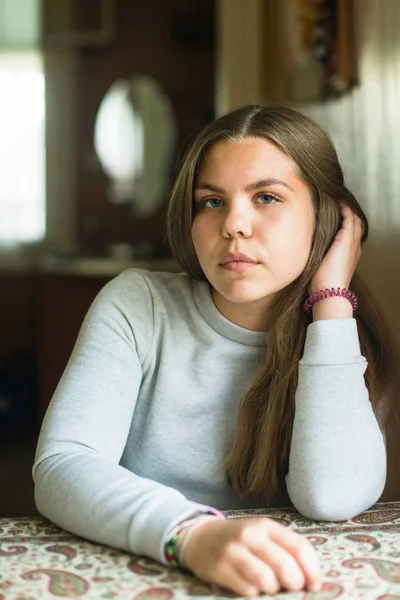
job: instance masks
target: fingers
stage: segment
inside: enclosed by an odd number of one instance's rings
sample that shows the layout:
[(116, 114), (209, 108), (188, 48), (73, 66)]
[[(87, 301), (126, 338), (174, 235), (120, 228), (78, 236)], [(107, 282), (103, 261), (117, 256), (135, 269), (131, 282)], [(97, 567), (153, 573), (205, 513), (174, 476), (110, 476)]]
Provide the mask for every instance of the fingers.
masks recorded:
[(354, 239), (358, 241), (362, 241), (361, 240), (363, 229), (363, 223), (360, 217), (353, 212), (347, 205), (341, 203), (341, 211), (343, 218), (343, 223), (342, 227), (349, 230), (352, 234)]
[(206, 523), (194, 530), (185, 547), (184, 563), (189, 570), (202, 579), (229, 589), (242, 596), (253, 596), (261, 592), (273, 595), (282, 587), (289, 590), (296, 591), (306, 587), (314, 592), (321, 588), (321, 576), (316, 553), (309, 542), (298, 534), (267, 518), (259, 518), (243, 523), (226, 520)]
[(309, 542), (294, 531), (285, 528), (270, 519), (262, 519), (256, 524), (258, 531), (249, 528), (243, 532), (241, 538), (242, 544), (235, 546), (234, 559), (238, 572), (261, 592), (272, 594), (276, 594), (281, 587), (291, 591), (298, 591), (306, 587), (313, 591), (319, 591), (321, 584), (321, 577), (318, 560), (315, 551)]
[(222, 575), (222, 573), (209, 581), (221, 587), (228, 589), (240, 596), (251, 597), (259, 594), (260, 590), (246, 578), (238, 572), (238, 570), (231, 565), (227, 565)]
[(270, 540), (261, 548), (255, 551), (260, 558), (270, 566), (281, 585), (288, 590), (294, 591), (303, 589), (306, 584), (306, 576), (294, 557), (279, 545)]
[[(294, 560), (301, 571), (305, 579), (305, 583), (308, 588), (313, 590), (318, 589), (321, 583), (321, 573), (318, 558), (314, 549), (308, 541), (295, 532), (283, 527), (272, 521), (269, 528), (268, 534), (270, 539), (287, 552)], [(287, 577), (286, 572), (288, 572), (290, 577), (298, 578), (297, 570), (290, 570), (292, 563), (281, 555), (281, 558), (286, 566), (284, 568), (285, 574), (282, 576)], [(278, 567), (276, 565), (275, 572)]]
[(257, 589), (257, 593), (264, 593), (274, 595), (280, 590), (281, 585), (271, 565), (262, 560), (249, 550), (243, 546), (236, 549), (234, 561), (236, 566), (236, 572), (240, 575), (242, 579), (247, 581), (249, 585), (253, 586)]
[(241, 596), (254, 596), (262, 593), (274, 595), (279, 591), (281, 587), (273, 570), (244, 546), (234, 542), (227, 550), (223, 561), (218, 566), (218, 561), (214, 564), (214, 568), (208, 573), (201, 573), (200, 577), (205, 580), (231, 590)]

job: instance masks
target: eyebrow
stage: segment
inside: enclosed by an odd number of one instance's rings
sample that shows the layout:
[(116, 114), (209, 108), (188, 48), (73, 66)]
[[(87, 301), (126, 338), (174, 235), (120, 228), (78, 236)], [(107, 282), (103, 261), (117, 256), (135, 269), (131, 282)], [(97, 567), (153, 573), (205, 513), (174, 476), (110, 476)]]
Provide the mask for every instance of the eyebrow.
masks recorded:
[[(245, 187), (246, 192), (250, 191), (254, 191), (261, 188), (266, 187), (273, 185), (279, 185), (284, 187), (288, 189), (293, 192), (294, 190), (286, 183), (278, 179), (274, 178), (269, 178), (260, 180), (250, 184)], [(218, 186), (212, 184), (206, 183), (201, 183), (195, 186), (195, 190), (209, 190), (217, 193), (224, 194), (224, 189)]]

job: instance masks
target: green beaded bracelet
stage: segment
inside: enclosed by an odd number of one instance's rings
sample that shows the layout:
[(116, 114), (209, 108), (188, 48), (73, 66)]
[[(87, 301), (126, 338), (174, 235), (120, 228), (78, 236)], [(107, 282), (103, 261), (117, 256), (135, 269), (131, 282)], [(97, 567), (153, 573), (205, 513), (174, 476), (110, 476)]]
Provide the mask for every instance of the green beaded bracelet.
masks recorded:
[(220, 519), (225, 519), (225, 516), (219, 511), (214, 509), (207, 512), (198, 512), (194, 514), (188, 519), (184, 521), (177, 525), (175, 530), (172, 531), (171, 536), (168, 541), (165, 545), (164, 550), (165, 557), (169, 564), (176, 567), (180, 567), (178, 553), (176, 548), (179, 536), (182, 530), (183, 530), (195, 522), (198, 518), (206, 516), (211, 516), (216, 517)]
[(182, 527), (170, 538), (165, 547), (165, 555), (168, 562), (173, 566), (179, 567), (179, 563), (177, 553), (176, 546), (178, 539), (179, 534), (183, 527)]

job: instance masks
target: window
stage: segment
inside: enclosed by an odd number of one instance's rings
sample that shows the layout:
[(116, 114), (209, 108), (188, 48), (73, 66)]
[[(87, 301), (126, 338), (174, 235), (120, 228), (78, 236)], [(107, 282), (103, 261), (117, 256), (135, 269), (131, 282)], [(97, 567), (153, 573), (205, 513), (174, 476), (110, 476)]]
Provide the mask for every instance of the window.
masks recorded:
[(14, 51), (0, 51), (0, 246), (13, 246), (23, 243), (41, 241), (44, 237), (45, 231), (45, 92), (42, 54), (37, 50)]

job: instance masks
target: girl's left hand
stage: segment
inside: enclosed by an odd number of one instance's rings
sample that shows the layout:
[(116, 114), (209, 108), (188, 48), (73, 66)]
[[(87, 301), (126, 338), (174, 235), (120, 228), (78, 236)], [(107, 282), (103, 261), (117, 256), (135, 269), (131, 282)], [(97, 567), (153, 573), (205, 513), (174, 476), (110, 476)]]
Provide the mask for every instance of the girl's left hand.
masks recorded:
[(363, 227), (361, 219), (347, 206), (342, 204), (341, 209), (343, 220), (341, 229), (337, 233), (333, 242), (327, 253), (323, 259), (320, 266), (311, 281), (310, 293), (329, 288), (349, 288), (350, 283), (361, 256), (361, 240)]

